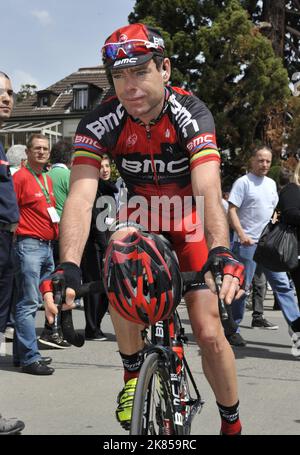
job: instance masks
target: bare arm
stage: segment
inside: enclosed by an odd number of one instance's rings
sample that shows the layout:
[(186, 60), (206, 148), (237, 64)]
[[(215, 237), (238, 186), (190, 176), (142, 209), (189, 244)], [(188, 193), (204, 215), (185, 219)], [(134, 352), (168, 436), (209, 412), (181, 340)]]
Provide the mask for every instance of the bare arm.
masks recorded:
[(92, 209), (96, 194), (99, 177), (99, 173), (98, 169), (91, 166), (83, 165), (73, 166), (71, 173), (70, 191), (64, 207), (62, 219), (60, 226), (60, 262), (72, 262), (80, 266), (81, 259), (88, 236), (90, 228)]
[[(225, 211), (222, 205), (221, 198), (220, 170), (217, 162), (212, 161), (201, 165), (195, 168), (192, 172), (191, 177), (194, 196), (204, 196), (204, 228), (206, 240), (209, 249), (221, 246), (229, 248), (229, 228), (226, 216)], [(225, 300), (226, 304), (230, 304), (235, 297), (239, 297), (241, 293), (238, 279), (230, 275), (226, 274), (223, 279), (222, 287), (220, 291), (220, 298)], [(205, 277), (206, 284), (212, 292), (216, 291), (214, 280), (210, 272), (206, 272)]]
[(219, 164), (212, 160), (211, 162), (205, 163), (193, 169), (191, 175), (193, 191), (194, 196), (204, 196), (204, 227), (206, 239), (209, 249), (219, 246), (229, 247), (229, 230), (225, 212), (221, 201), (222, 197), (221, 194), (220, 173)]
[(238, 236), (242, 245), (251, 245), (255, 243), (253, 239), (245, 234), (245, 233), (242, 227), (237, 213), (238, 207), (231, 203), (229, 203), (229, 211), (228, 211), (230, 223), (233, 229), (234, 229)]

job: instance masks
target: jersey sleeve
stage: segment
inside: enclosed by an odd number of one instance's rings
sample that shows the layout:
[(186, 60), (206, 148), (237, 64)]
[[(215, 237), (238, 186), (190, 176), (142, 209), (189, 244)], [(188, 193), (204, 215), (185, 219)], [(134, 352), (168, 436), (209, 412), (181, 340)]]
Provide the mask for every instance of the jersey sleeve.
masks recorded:
[(190, 166), (191, 170), (197, 166), (209, 161), (216, 161), (220, 162), (220, 155), (217, 148), (216, 139), (215, 126), (213, 116), (205, 104), (195, 96), (180, 96), (180, 94), (173, 94), (171, 101), (171, 109), (176, 121), (180, 138), (190, 157)]
[(88, 165), (93, 166), (100, 169), (103, 154), (107, 153), (107, 148), (96, 136), (93, 131), (93, 129), (89, 129), (89, 125), (92, 125), (91, 120), (88, 115), (82, 119), (77, 128), (74, 140), (73, 149), (74, 147), (74, 155), (73, 166), (78, 165)]

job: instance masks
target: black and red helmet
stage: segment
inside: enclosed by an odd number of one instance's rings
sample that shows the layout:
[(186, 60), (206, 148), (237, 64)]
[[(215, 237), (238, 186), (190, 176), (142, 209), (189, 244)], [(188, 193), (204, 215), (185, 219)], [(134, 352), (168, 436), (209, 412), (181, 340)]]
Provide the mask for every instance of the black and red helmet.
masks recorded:
[(111, 240), (107, 249), (104, 262), (104, 285), (110, 303), (121, 316), (132, 322), (140, 324), (153, 324), (160, 320), (168, 319), (180, 302), (182, 291), (182, 280), (177, 260), (165, 240), (156, 234), (136, 231), (128, 234), (120, 240)]

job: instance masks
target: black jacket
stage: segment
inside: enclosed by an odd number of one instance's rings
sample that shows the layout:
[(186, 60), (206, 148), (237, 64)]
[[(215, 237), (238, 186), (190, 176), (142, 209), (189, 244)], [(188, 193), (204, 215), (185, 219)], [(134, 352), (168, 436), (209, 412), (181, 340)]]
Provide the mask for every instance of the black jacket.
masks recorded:
[(8, 161), (2, 145), (0, 142), (0, 222), (6, 224), (15, 223), (19, 221), (19, 210), (15, 192), (12, 178)]
[(105, 181), (100, 179), (98, 185), (97, 193), (92, 211), (92, 216), (90, 232), (89, 236), (89, 240), (97, 244), (102, 251), (106, 249), (108, 238), (108, 230), (101, 229), (103, 223), (99, 223), (100, 217), (98, 220), (98, 227), (97, 224), (97, 219), (100, 214), (105, 210), (107, 210), (107, 204), (102, 208), (96, 208), (98, 198), (102, 196), (109, 196), (115, 199), (118, 193), (118, 189), (114, 183), (110, 181)]
[(294, 183), (289, 183), (282, 189), (279, 195), (279, 199), (278, 208), (280, 211), (281, 216), (281, 220), (285, 223), (298, 228), (298, 250), (300, 253), (300, 186)]

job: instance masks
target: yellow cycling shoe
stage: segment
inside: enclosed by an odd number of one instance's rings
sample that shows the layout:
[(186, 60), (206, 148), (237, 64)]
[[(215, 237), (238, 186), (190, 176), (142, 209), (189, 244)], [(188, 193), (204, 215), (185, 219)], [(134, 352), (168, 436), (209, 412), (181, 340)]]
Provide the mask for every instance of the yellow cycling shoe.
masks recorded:
[(119, 394), (117, 399), (118, 405), (116, 412), (116, 417), (118, 421), (125, 430), (129, 430), (131, 421), (132, 413), (133, 402), (137, 383), (138, 378), (134, 378), (127, 381), (123, 389)]

